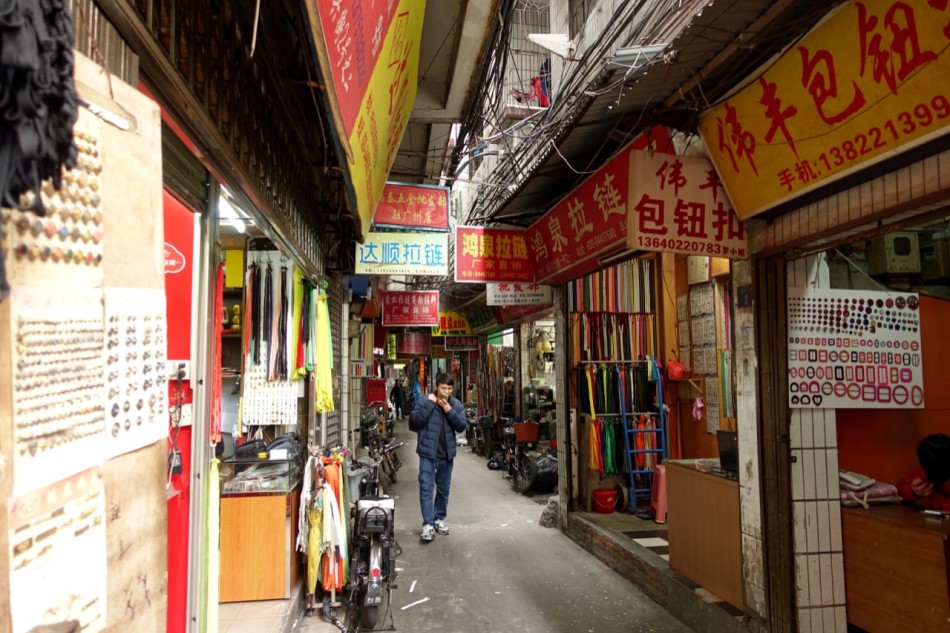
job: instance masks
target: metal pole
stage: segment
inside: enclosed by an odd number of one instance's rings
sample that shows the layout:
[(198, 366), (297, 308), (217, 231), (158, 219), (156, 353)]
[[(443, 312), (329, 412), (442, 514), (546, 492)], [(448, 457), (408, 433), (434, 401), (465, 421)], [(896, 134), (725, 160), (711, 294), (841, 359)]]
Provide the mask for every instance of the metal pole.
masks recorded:
[(210, 571), (205, 563), (203, 534), (207, 524), (204, 507), (209, 486), (218, 484), (207, 480), (213, 451), (210, 446), (211, 390), (210, 378), (213, 374), (211, 364), (216, 360), (213, 353), (214, 345), (211, 334), (214, 330), (214, 319), (220, 319), (221, 315), (212, 313), (213, 295), (215, 291), (218, 200), (220, 188), (217, 182), (212, 181), (208, 189), (209, 200), (208, 211), (200, 216), (200, 260), (194, 263), (199, 269), (195, 318), (195, 357), (192, 362), (191, 385), (193, 391), (191, 467), (190, 483), (189, 556), (187, 620), (187, 630), (197, 633), (206, 633), (207, 616), (207, 589)]

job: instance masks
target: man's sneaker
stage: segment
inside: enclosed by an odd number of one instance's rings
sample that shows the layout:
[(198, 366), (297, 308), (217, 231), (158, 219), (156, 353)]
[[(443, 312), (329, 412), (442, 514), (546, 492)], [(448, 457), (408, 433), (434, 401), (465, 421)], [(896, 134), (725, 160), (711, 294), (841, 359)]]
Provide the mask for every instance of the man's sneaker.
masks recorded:
[(432, 525), (428, 524), (423, 526), (421, 536), (421, 540), (425, 542), (432, 541), (435, 535), (435, 530)]
[(443, 535), (448, 535), (450, 532), (444, 521), (445, 520), (435, 520), (435, 530), (438, 534)]

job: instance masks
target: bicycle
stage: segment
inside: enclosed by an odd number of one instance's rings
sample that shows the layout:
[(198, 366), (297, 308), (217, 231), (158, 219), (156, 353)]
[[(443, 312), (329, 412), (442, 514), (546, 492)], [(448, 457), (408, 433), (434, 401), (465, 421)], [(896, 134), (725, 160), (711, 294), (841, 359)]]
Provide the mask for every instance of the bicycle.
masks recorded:
[(540, 428), (536, 422), (520, 422), (516, 421), (505, 426), (502, 439), (503, 461), (505, 468), (505, 476), (511, 480), (512, 488), (517, 492), (523, 494), (531, 488), (537, 471), (528, 452), (536, 447)]

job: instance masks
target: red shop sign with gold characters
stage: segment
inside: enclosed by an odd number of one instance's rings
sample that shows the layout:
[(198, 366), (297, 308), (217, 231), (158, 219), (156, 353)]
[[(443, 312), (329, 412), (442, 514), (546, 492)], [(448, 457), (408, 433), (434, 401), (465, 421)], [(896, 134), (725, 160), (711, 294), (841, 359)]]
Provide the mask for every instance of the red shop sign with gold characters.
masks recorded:
[(457, 226), (456, 231), (455, 254), (455, 281), (460, 283), (510, 282), (533, 281), (534, 272), (529, 257), (523, 230), (490, 228), (465, 226)]
[(737, 216), (712, 164), (703, 158), (632, 152), (630, 158), (630, 181), (633, 194), (630, 204), (627, 245), (632, 250), (658, 251), (733, 258), (746, 258), (749, 254), (744, 224)]
[(379, 291), (382, 308), (382, 325), (387, 326), (427, 326), (439, 325), (439, 296), (438, 291)]
[(790, 408), (923, 408), (924, 400), (919, 298), (916, 293), (789, 288), (787, 302), (788, 316), (789, 389), (788, 400)]
[(381, 198), (375, 210), (373, 221), (374, 226), (385, 226), (448, 230), (449, 204), (449, 188), (436, 186), (403, 184), (387, 182), (384, 186)]
[(846, 3), (792, 47), (782, 57), (738, 93), (702, 115), (699, 130), (740, 217), (744, 219), (946, 133), (950, 118), (950, 55), (945, 54), (950, 41), (950, 4), (945, 0), (906, 2), (890, 0), (865, 0)]

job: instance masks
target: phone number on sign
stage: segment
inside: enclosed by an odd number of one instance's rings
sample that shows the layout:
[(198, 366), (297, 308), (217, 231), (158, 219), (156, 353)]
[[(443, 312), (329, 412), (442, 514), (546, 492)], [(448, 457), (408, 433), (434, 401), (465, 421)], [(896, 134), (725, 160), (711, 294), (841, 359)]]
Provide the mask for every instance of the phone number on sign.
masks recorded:
[(727, 256), (728, 255), (744, 257), (746, 253), (745, 247), (736, 247), (718, 243), (683, 239), (654, 237), (639, 235), (637, 239), (640, 247), (658, 249), (673, 252), (696, 253)]
[(931, 99), (929, 103), (919, 103), (907, 111), (900, 112), (897, 116), (854, 136), (855, 137), (830, 147), (819, 155), (817, 160), (806, 160), (792, 168), (783, 169), (778, 175), (779, 183), (790, 191), (793, 187), (793, 182), (797, 180), (804, 184), (825, 174), (837, 172), (843, 167), (866, 156), (877, 153), (885, 147), (934, 124), (950, 116), (950, 101), (944, 94), (938, 94)]

